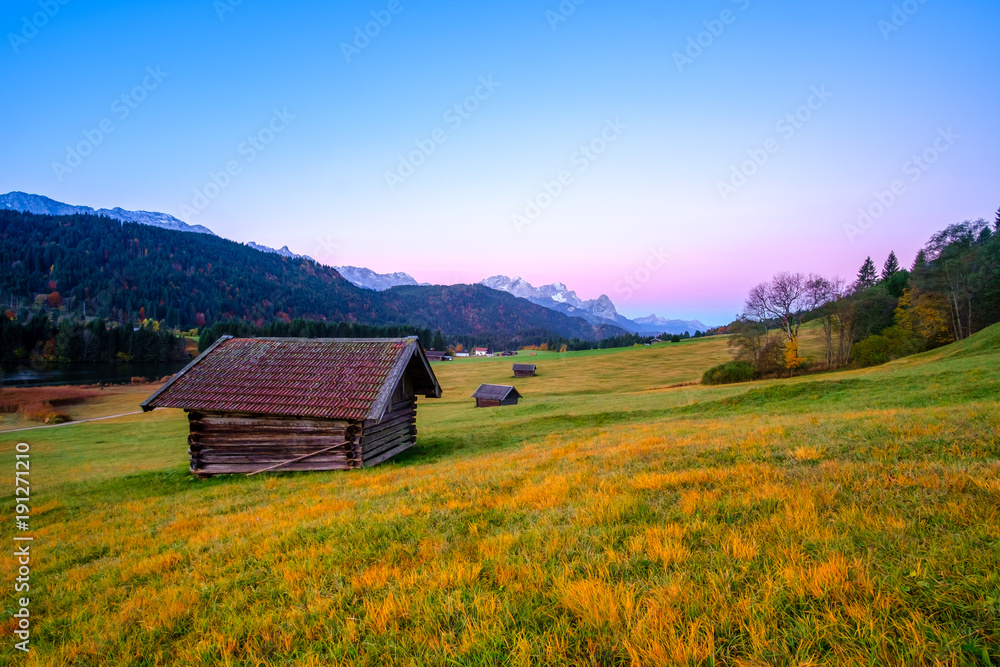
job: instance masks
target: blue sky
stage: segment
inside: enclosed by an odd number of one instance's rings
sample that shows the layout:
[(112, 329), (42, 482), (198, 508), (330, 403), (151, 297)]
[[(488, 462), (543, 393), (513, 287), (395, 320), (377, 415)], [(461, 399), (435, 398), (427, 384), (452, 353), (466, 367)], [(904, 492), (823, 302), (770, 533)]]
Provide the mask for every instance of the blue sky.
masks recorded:
[[(992, 215), (1000, 204), (997, 110), (1000, 106), (1000, 5), (994, 2), (926, 0), (819, 3), (713, 0), (698, 2), (567, 0), (468, 3), (410, 0), (338, 3), (188, 0), (143, 2), (66, 0), (6, 1), (0, 14), (4, 37), (0, 62), (7, 102), (0, 111), (5, 158), (0, 164), (0, 191), (21, 190), (76, 204), (164, 211), (233, 239), (288, 247), (327, 262), (406, 272), (431, 283), (474, 282), (492, 274), (520, 275), (536, 285), (561, 280), (587, 299), (606, 292), (626, 315), (659, 314), (722, 323), (738, 312), (747, 289), (781, 269), (851, 275), (869, 254), (879, 263), (893, 249), (906, 264), (932, 232), (951, 222)], [(860, 208), (875, 214), (858, 225)]]

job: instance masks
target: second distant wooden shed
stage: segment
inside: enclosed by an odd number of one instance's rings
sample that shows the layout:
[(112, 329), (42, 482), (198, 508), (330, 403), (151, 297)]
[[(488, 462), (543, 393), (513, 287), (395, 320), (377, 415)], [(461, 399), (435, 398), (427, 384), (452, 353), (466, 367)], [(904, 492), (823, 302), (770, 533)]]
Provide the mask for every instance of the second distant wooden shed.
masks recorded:
[(508, 406), (517, 405), (518, 401), (522, 396), (513, 386), (482, 384), (472, 396), (476, 401), (476, 408)]
[(513, 367), (514, 377), (519, 378), (534, 377), (536, 374), (536, 364), (514, 364)]

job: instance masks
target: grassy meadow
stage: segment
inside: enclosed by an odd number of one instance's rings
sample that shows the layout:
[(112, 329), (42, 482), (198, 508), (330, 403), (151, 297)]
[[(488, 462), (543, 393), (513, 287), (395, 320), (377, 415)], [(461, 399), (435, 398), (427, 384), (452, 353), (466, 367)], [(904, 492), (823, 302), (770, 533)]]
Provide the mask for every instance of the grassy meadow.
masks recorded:
[[(14, 471), (13, 444), (30, 443), (33, 487), (32, 653), (26, 657), (13, 650), (13, 557), (0, 557), (4, 606), (0, 622), (0, 664), (55, 665), (1000, 665), (1000, 324), (962, 343), (872, 369), (720, 387), (695, 385), (704, 370), (729, 358), (724, 337), (642, 348), (445, 362), (434, 366), (446, 394), (419, 403), (419, 445), (385, 466), (359, 472), (195, 479), (187, 474), (186, 419), (176, 410), (0, 436), (1, 459)], [(475, 410), (470, 395), (481, 382), (514, 383), (526, 398), (514, 408)], [(513, 380), (509, 365), (514, 361), (539, 363), (537, 378)], [(818, 355), (815, 331), (802, 349)], [(120, 410), (123, 399), (110, 399), (104, 410)], [(11, 519), (0, 532), (10, 545)]]

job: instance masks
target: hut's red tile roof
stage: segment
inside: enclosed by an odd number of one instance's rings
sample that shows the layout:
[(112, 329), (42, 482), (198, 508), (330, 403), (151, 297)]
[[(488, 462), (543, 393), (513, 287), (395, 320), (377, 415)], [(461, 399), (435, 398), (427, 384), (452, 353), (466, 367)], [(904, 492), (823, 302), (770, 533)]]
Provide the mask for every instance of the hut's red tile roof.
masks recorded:
[(384, 340), (226, 339), (208, 351), (143, 404), (144, 409), (167, 407), (204, 411), (233, 412), (351, 420), (367, 419), (391, 377), (395, 376), (390, 393), (418, 344), (415, 339)]

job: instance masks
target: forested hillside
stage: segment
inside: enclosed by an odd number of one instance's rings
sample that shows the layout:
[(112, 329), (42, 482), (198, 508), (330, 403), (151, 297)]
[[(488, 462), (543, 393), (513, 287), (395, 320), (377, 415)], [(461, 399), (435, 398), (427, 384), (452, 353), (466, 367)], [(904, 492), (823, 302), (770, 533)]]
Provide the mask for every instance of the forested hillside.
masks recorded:
[(983, 219), (952, 224), (930, 237), (909, 270), (903, 269), (893, 251), (887, 257), (880, 272), (870, 256), (865, 261), (853, 282), (811, 274), (781, 272), (750, 290), (741, 317), (727, 328), (736, 361), (707, 370), (703, 380), (709, 384), (740, 382), (762, 377), (789, 375), (808, 368), (812, 363), (798, 354), (799, 328), (808, 319), (820, 324), (826, 349), (822, 367), (828, 369), (849, 365), (873, 366), (965, 339), (1000, 320), (1000, 210), (993, 224)]
[(448, 336), (471, 335), (506, 337), (515, 333), (531, 332), (533, 339), (540, 337), (543, 341), (549, 331), (562, 337), (592, 340), (625, 334), (624, 330), (606, 325), (593, 326), (581, 318), (574, 318), (505, 293), (480, 285), (455, 285), (451, 286), (399, 286), (378, 294), (384, 307), (388, 313), (406, 313), (405, 321), (416, 325), (442, 329)]
[(624, 333), (613, 328), (599, 329), (583, 321), (481, 286), (429, 287), (400, 287), (379, 294), (355, 287), (333, 269), (310, 261), (263, 253), (223, 238), (188, 234), (93, 216), (41, 216), (0, 210), (0, 298), (10, 317), (24, 317), (30, 309), (46, 308), (58, 316), (101, 317), (128, 324), (147, 317), (183, 329), (234, 320), (258, 324), (296, 319), (380, 325), (403, 325), (441, 330), (447, 335), (494, 335), (509, 337), (529, 329), (563, 337), (589, 340)]

